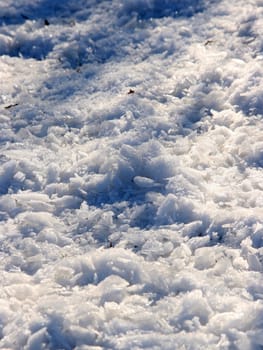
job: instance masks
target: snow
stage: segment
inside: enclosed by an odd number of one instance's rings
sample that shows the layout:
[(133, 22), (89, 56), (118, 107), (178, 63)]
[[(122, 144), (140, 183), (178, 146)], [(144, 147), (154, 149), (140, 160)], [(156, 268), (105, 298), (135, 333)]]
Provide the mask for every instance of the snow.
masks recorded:
[(0, 205), (0, 348), (16, 350), (57, 349), (93, 350), (104, 349), (230, 349), (253, 350), (262, 349), (263, 277), (263, 200), (262, 169), (263, 161), (262, 28), (263, 2), (259, 0), (220, 1), (208, 0), (167, 1), (151, 0), (77, 0), (73, 2), (52, 0), (6, 0), (0, 4)]

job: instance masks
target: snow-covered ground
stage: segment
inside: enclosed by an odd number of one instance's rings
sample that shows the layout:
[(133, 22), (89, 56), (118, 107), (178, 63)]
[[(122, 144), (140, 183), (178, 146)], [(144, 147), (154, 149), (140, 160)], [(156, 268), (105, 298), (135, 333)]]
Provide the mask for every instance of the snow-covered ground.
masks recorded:
[(13, 350), (66, 349), (84, 350), (91, 349), (170, 349), (225, 349), (256, 350), (263, 349), (263, 15), (263, 0), (1, 0), (0, 5), (0, 171), (0, 348)]

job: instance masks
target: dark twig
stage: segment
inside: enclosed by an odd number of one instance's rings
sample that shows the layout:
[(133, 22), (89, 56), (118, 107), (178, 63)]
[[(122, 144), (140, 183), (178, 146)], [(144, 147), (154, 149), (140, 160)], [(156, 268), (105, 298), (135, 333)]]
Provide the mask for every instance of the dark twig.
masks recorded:
[(9, 109), (18, 105), (18, 103), (14, 103), (16, 104), (11, 104), (7, 106), (3, 107), (6, 109)]

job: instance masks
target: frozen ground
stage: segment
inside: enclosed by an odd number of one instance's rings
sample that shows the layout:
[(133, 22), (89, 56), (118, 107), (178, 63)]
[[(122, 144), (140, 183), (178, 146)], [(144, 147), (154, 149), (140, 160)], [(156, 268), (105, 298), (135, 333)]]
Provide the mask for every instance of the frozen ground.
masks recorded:
[(224, 349), (263, 350), (263, 162), (263, 0), (111, 0), (1, 0), (0, 5), (0, 194), (0, 294), (0, 348), (13, 350), (66, 349), (84, 350), (91, 349), (170, 349)]

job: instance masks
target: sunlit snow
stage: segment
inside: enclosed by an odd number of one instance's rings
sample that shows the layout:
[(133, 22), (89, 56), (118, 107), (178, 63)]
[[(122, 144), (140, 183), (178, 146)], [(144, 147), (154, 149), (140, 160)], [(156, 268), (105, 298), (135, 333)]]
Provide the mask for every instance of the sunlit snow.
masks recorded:
[(74, 0), (1, 0), (0, 5), (0, 198), (0, 348), (8, 350), (70, 349), (81, 350), (115, 349), (188, 350), (207, 349), (258, 350), (263, 348), (263, 10), (263, 0)]

